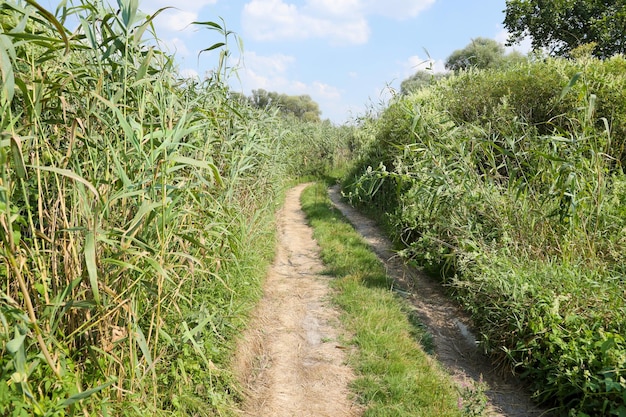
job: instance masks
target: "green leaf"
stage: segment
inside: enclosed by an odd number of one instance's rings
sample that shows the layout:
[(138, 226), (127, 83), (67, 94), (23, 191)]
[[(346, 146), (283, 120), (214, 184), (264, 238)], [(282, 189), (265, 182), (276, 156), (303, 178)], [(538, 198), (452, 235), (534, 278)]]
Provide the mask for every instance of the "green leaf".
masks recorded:
[(221, 47), (225, 46), (225, 43), (223, 42), (219, 42), (207, 48), (200, 51), (199, 54), (199, 55), (203, 53), (203, 52), (207, 52)]
[(582, 72), (577, 72), (570, 80), (570, 81), (567, 86), (563, 89), (559, 98), (559, 100), (562, 100), (573, 87), (582, 75)]
[(100, 199), (100, 195), (94, 185), (79, 175), (70, 170), (53, 167), (48, 166), (30, 165), (26, 165), (30, 168), (38, 170), (52, 172), (67, 177), (85, 185), (96, 197), (96, 198)]
[(146, 339), (140, 326), (136, 325), (134, 333), (135, 339), (141, 350), (146, 361), (149, 366), (152, 366), (153, 363), (149, 347), (148, 347)]
[[(203, 161), (191, 158), (178, 155), (173, 155), (168, 158), (168, 160), (175, 163), (179, 163), (183, 165), (193, 166), (198, 168), (210, 170), (213, 181), (218, 185), (222, 187), (223, 183), (222, 178), (217, 167), (212, 163), (207, 161)], [(171, 169), (176, 169), (179, 167), (175, 167)]]
[(22, 347), (26, 337), (26, 334), (23, 334), (16, 329), (15, 333), (16, 333), (15, 337), (5, 345), (8, 351), (12, 354), (14, 354), (19, 351), (21, 347)]
[(14, 83), (14, 73), (10, 56), (14, 56), (15, 54), (11, 40), (4, 34), (0, 34), (0, 84), (2, 95), (7, 102), (11, 102), (13, 98), (15, 88)]
[(113, 384), (117, 380), (115, 379), (104, 384), (94, 388), (75, 394), (71, 396), (66, 399), (61, 403), (62, 407), (67, 407), (72, 405), (75, 403), (87, 398), (92, 395), (103, 390)]
[(147, 28), (151, 25), (153, 20), (162, 12), (173, 7), (163, 7), (158, 10), (146, 19), (144, 23), (141, 24), (138, 28), (134, 29), (133, 37), (135, 45), (140, 43), (144, 33)]
[(118, 0), (118, 6), (120, 7), (122, 16), (122, 20), (125, 28), (128, 30), (134, 21), (137, 13), (138, 7), (138, 0)]
[(208, 26), (208, 29), (214, 30), (223, 31), (223, 30), (222, 26), (212, 21), (198, 22), (200, 21), (195, 21), (190, 24), (192, 24), (200, 26)]
[(95, 234), (93, 230), (89, 230), (86, 235), (84, 252), (87, 270), (92, 291), (96, 303), (100, 304), (100, 298), (98, 286), (98, 277), (96, 257)]
[(69, 40), (67, 37), (65, 29), (61, 23), (56, 19), (54, 15), (53, 15), (43, 7), (33, 0), (26, 0), (27, 3), (36, 8), (41, 15), (50, 23), (57, 29), (58, 33), (61, 37), (66, 46), (65, 53), (69, 52), (70, 48)]
[(137, 228), (143, 217), (155, 209), (162, 206), (162, 202), (152, 202), (144, 201), (140, 207), (138, 211), (131, 222), (130, 226), (128, 228), (125, 232), (126, 235), (130, 234), (133, 230)]
[(12, 134), (11, 139), (11, 148), (15, 165), (16, 173), (20, 179), (26, 179), (26, 173), (24, 161), (22, 153), (21, 140), (16, 136)]

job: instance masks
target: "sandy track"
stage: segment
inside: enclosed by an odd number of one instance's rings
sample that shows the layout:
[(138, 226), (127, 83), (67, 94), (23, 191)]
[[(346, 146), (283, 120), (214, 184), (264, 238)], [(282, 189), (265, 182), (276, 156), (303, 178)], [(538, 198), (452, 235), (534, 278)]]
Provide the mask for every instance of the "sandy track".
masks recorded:
[(236, 355), (235, 367), (245, 387), (247, 397), (242, 415), (253, 417), (351, 417), (361, 415), (360, 409), (349, 398), (348, 384), (354, 377), (350, 368), (346, 366), (346, 352), (337, 340), (340, 335), (338, 313), (330, 303), (329, 296), (328, 277), (320, 275), (323, 269), (317, 245), (312, 236), (312, 232), (300, 207), (299, 197), (306, 184), (288, 191), (285, 204), (279, 215), (278, 233), (279, 237), (277, 255), (264, 284), (264, 297), (255, 311), (248, 331), (244, 334)]
[(483, 381), (489, 386), (486, 394), (491, 404), (490, 416), (516, 417), (537, 416), (544, 415), (546, 411), (535, 406), (521, 384), (512, 376), (495, 370), (489, 359), (481, 352), (471, 331), (472, 325), (470, 320), (458, 306), (446, 297), (439, 284), (419, 271), (406, 267), (392, 250), (392, 244), (377, 227), (375, 223), (344, 202), (338, 187), (333, 187), (328, 191), (332, 202), (345, 216), (368, 243), (387, 268), (387, 272), (410, 300), (419, 318), (427, 327), (433, 338), (436, 357), (461, 386)]

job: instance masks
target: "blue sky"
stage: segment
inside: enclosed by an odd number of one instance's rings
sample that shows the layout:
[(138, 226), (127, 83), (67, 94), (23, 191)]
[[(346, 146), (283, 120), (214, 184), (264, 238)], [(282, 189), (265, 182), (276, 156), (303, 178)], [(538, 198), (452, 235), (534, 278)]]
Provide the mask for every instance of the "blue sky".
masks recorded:
[[(456, 49), (464, 48), (475, 37), (493, 38), (504, 43), (506, 36), (503, 26), (505, 0), (184, 0), (140, 0), (140, 10), (149, 13), (166, 6), (176, 7), (163, 12), (155, 21), (158, 35), (170, 51), (175, 52), (182, 74), (203, 76), (216, 66), (217, 52), (202, 54), (198, 60), (198, 52), (221, 40), (217, 33), (188, 25), (193, 21), (225, 21), (227, 28), (235, 32), (244, 41), (243, 59), (234, 41), (231, 47), (232, 53), (231, 64), (239, 66), (238, 77), (230, 80), (232, 88), (247, 95), (255, 88), (292, 95), (309, 94), (320, 106), (322, 117), (341, 124), (363, 113), (368, 106), (377, 106), (389, 98), (390, 88), (399, 90), (401, 81), (427, 65), (428, 58), (436, 71), (444, 71), (443, 62)], [(527, 44), (516, 48), (527, 52)]]

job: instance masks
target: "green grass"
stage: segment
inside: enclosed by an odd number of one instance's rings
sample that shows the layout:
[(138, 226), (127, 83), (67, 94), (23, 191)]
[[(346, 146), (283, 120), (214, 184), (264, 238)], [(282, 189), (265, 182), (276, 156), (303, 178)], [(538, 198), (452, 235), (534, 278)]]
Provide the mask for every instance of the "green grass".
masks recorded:
[(322, 259), (327, 266), (329, 274), (335, 277), (336, 301), (343, 310), (343, 322), (356, 350), (350, 361), (358, 376), (352, 387), (357, 398), (366, 408), (365, 417), (379, 416), (399, 417), (406, 416), (449, 416), (462, 415), (458, 403), (458, 391), (450, 378), (424, 350), (421, 341), (428, 339), (423, 330), (413, 324), (414, 319), (408, 315), (406, 303), (390, 290), (390, 283), (382, 264), (357, 233), (338, 211), (331, 207), (324, 184), (317, 184), (305, 189), (302, 198), (303, 208), (314, 230), (314, 235), (321, 248)]

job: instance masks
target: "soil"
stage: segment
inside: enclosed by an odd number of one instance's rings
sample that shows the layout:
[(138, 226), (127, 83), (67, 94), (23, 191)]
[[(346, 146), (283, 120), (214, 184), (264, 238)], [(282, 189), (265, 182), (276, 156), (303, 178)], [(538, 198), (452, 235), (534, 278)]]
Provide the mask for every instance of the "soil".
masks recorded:
[[(319, 257), (319, 251), (298, 200), (306, 183), (289, 191), (278, 224), (279, 239), (277, 255), (264, 284), (264, 296), (254, 313), (250, 326), (243, 336), (234, 357), (234, 369), (245, 389), (246, 400), (241, 414), (246, 417), (358, 417), (364, 412), (351, 398), (349, 386), (355, 375), (345, 363), (350, 350), (339, 342), (343, 331), (338, 319), (339, 313), (329, 300), (328, 276), (320, 275), (324, 268)], [(472, 332), (472, 323), (462, 310), (445, 296), (439, 284), (418, 271), (405, 266), (392, 250), (392, 244), (377, 228), (374, 222), (343, 202), (338, 188), (334, 187), (328, 192), (334, 204), (349, 220), (384, 263), (399, 292), (411, 302), (417, 315), (432, 334), (435, 357), (461, 386), (472, 387), (479, 383), (487, 384), (486, 395), (490, 403), (489, 416), (516, 417), (546, 415), (545, 411), (534, 406), (523, 386), (513, 377), (496, 370), (487, 357), (483, 355)]]
[(248, 417), (354, 417), (361, 415), (363, 411), (350, 399), (349, 382), (354, 379), (353, 371), (346, 365), (348, 350), (338, 341), (342, 333), (339, 320), (339, 313), (330, 301), (329, 277), (321, 274), (324, 268), (319, 256), (319, 248), (313, 239), (312, 232), (300, 207), (300, 195), (307, 183), (288, 191), (284, 206), (278, 216), (278, 245), (276, 257), (269, 271), (264, 284), (264, 296), (254, 313), (249, 329), (243, 336), (235, 356), (235, 370), (244, 386), (246, 398), (242, 415)]

